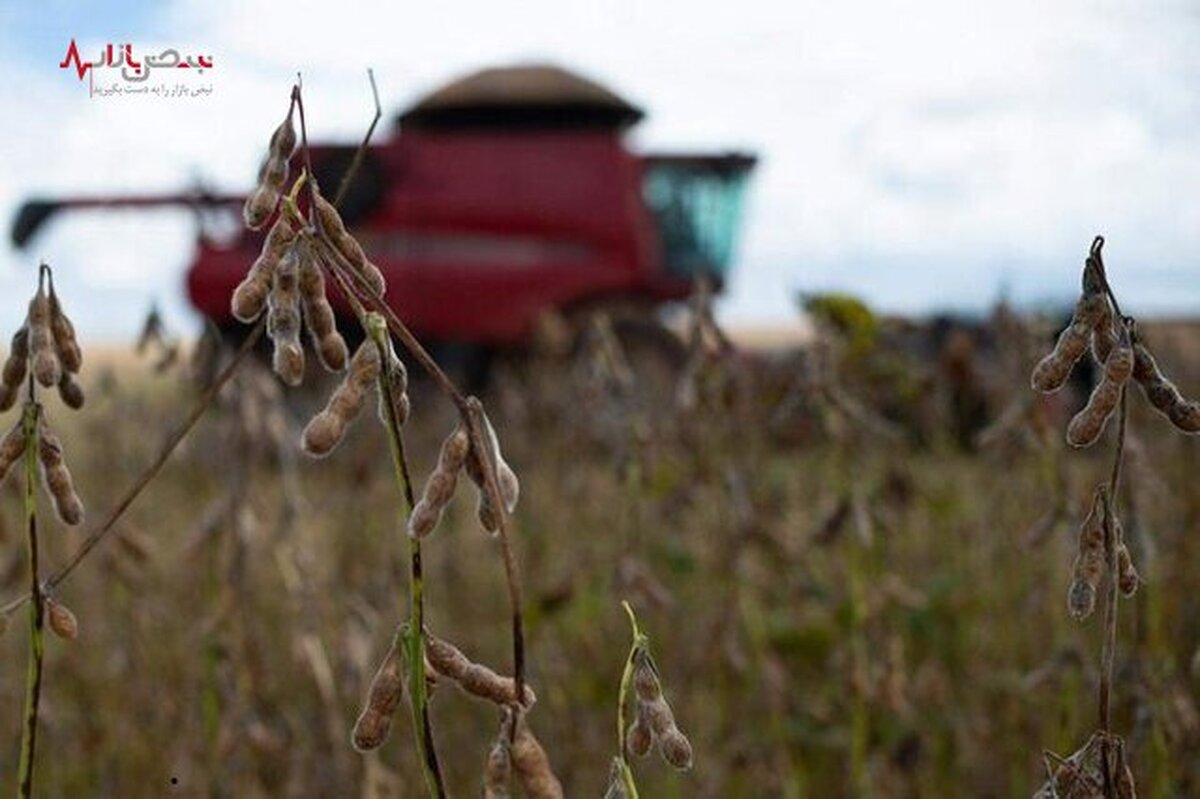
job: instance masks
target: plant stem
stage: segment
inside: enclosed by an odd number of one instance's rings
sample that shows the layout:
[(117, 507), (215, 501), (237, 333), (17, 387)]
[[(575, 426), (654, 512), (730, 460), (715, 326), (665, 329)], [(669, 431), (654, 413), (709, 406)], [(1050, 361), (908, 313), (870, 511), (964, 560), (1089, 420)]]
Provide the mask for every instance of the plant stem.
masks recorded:
[[(429, 794), (440, 798), (445, 796), (445, 789), (436, 752), (428, 710), (424, 649), (424, 595), (421, 541), (402, 530), (402, 535), (407, 539), (410, 563), (409, 623), (402, 633), (408, 668), (409, 693), (415, 739)], [(401, 424), (396, 412), (396, 404), (388, 374), (388, 361), (391, 355), (386, 324), (378, 314), (368, 314), (364, 320), (367, 331), (378, 350), (383, 367), (377, 380), (385, 410), (385, 418), (394, 471), (409, 514), (416, 505), (401, 434)]]
[[(305, 112), (301, 88), (298, 82), (292, 92), (292, 101), (299, 110), (302, 154), (309, 179), (306, 186), (309, 199), (309, 220), (327, 256), (326, 265), (342, 293), (352, 307), (364, 330), (374, 341), (384, 367), (379, 379), (379, 389), (384, 400), (386, 423), (395, 474), (409, 514), (416, 505), (394, 401), (386, 372), (390, 348), (387, 337), (389, 325), (379, 313), (369, 314), (363, 306), (363, 299), (372, 300), (390, 315), (390, 309), (365, 286), (360, 276), (325, 231), (316, 208), (317, 186), (312, 171)], [(401, 627), (402, 643), (406, 654), (409, 695), (413, 719), (414, 734), (428, 792), (439, 799), (446, 795), (438, 761), (429, 717), (426, 690), (424, 646), (424, 584), (420, 541), (404, 534), (408, 541), (410, 568), (410, 623)], [(338, 204), (361, 163), (381, 112), (373, 72), (368, 72), (376, 107), (376, 114), (338, 190), (334, 205)], [(407, 336), (401, 336), (402, 343), (443, 388), (450, 385), (452, 397), (459, 393), (403, 325), (399, 325)]]
[(28, 664), (24, 721), (18, 772), (18, 798), (25, 799), (32, 797), (39, 701), (41, 688), (44, 650), (44, 619), (45, 611), (44, 596), (39, 576), (36, 500), (37, 469), (39, 444), (39, 420), (40, 406), (30, 401), (25, 407), (22, 424), (26, 442), (25, 459), (26, 483), (24, 500), (27, 525), (27, 542), (30, 573), (30, 594), (33, 600), (30, 606), (30, 655)]
[[(1104, 549), (1108, 571), (1105, 598), (1104, 629), (1101, 652), (1101, 674), (1098, 696), (1100, 728), (1103, 734), (1101, 740), (1103, 787), (1105, 797), (1115, 797), (1115, 777), (1110, 751), (1112, 740), (1111, 701), (1116, 648), (1119, 599), (1118, 583), (1117, 540), (1118, 521), (1117, 510), (1128, 415), (1127, 386), (1123, 385), (1120, 393), (1117, 441), (1108, 483), (1104, 493)], [(1095, 259), (1103, 289), (1112, 304), (1116, 323), (1132, 334), (1136, 335), (1135, 321), (1122, 315), (1118, 301), (1109, 281), (1102, 257), (1103, 237), (1097, 235), (1088, 256)]]
[(633, 672), (635, 657), (648, 646), (648, 638), (640, 631), (635, 614), (628, 601), (622, 600), (622, 606), (628, 615), (632, 630), (632, 644), (624, 668), (619, 688), (617, 715), (618, 760), (628, 799), (638, 799), (638, 792), (631, 768), (628, 762), (626, 752), (626, 709)]
[(510, 533), (511, 516), (499, 487), (497, 472), (496, 454), (490, 444), (482, 404), (475, 396), (466, 397), (462, 416), (466, 423), (471, 440), (471, 447), (477, 453), (484, 478), (484, 489), (496, 513), (499, 523), (499, 540), (510, 604), (511, 616), (515, 694), (518, 701), (523, 703), (525, 680), (525, 657), (522, 590)]
[(374, 131), (377, 124), (382, 115), (382, 111), (374, 75), (372, 69), (368, 68), (367, 73), (373, 96), (375, 111), (373, 118), (360, 145), (355, 152), (350, 165), (341, 180), (333, 200), (333, 206), (339, 206), (347, 191), (364, 158)]
[[(310, 210), (309, 216), (313, 227), (329, 258), (328, 262), (335, 274), (340, 267), (342, 275), (338, 282), (345, 297), (361, 316), (360, 301), (368, 303), (370, 309), (382, 314), (392, 332), (417, 362), (434, 380), (441, 391), (451, 398), (460, 412), (464, 412), (466, 398), (382, 298), (375, 294), (329, 236), (316, 212), (316, 199), (318, 188), (312, 171), (310, 150), (308, 145), (306, 119), (301, 87), (299, 81), (292, 89), (292, 101), (299, 111), (302, 155), (306, 170), (310, 178), (307, 182)], [(358, 151), (365, 150), (374, 126), (374, 121)], [(356, 169), (361, 160), (357, 156), (351, 168)], [(374, 92), (373, 73), (371, 77)]]
[[(371, 311), (385, 322), (372, 327), (386, 327), (457, 408), (470, 436), (472, 449), (479, 454), (485, 491), (499, 518), (499, 538), (511, 610), (514, 686), (519, 705), (524, 696), (525, 676), (525, 650), (521, 584), (511, 541), (509, 513), (500, 493), (495, 461), (486, 437), (482, 405), (477, 398), (465, 396), (389, 306), (383, 297), (377, 294), (330, 237), (316, 211), (318, 189), (315, 179), (309, 179), (307, 185), (311, 225), (327, 256), (327, 264), (345, 298), (365, 322), (364, 310)], [(413, 570), (413, 613), (417, 626), (411, 636), (419, 641), (423, 639), (423, 609), (416, 603), (421, 597), (419, 546), (411, 549)], [(312, 176), (310, 151), (308, 146), (306, 119), (300, 82), (293, 87), (292, 100), (299, 112), (302, 155), (307, 173)], [(398, 428), (394, 426), (398, 478), (406, 487), (406, 498), (412, 501)], [(424, 692), (423, 679), (420, 685), (411, 686), (414, 705)], [(410, 667), (412, 675), (423, 671), (423, 656)]]
[(1104, 634), (1101, 653), (1101, 676), (1098, 694), (1100, 728), (1105, 735), (1103, 739), (1103, 766), (1106, 796), (1112, 795), (1115, 775), (1111, 773), (1108, 753), (1111, 735), (1111, 700), (1115, 662), (1119, 597), (1118, 587), (1117, 536), (1117, 499), (1127, 424), (1127, 389), (1122, 388), (1119, 410), (1117, 446), (1108, 485), (1104, 490), (1104, 549), (1108, 571), (1105, 598)]
[[(51, 574), (45, 582), (46, 589), (53, 590), (66, 580), (73, 571), (113, 528), (133, 502), (158, 474), (174, 451), (212, 404), (226, 384), (230, 381), (262, 335), (265, 325), (265, 317), (251, 331), (231, 361), (196, 402), (189, 414), (163, 444), (155, 458), (128, 488), (101, 524), (90, 532), (64, 565)], [(8, 615), (30, 599), (32, 593), (13, 599), (0, 609), (0, 615)]]

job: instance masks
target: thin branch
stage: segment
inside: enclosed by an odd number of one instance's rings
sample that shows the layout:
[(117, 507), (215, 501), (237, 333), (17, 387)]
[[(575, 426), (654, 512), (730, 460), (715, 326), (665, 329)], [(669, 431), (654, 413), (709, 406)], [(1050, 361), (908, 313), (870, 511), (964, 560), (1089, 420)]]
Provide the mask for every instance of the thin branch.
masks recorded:
[(524, 696), (525, 674), (525, 657), (522, 590), (517, 566), (510, 536), (510, 514), (499, 487), (494, 449), (488, 443), (482, 404), (475, 396), (466, 398), (463, 415), (471, 440), (472, 449), (479, 454), (479, 459), (484, 478), (484, 489), (499, 521), (499, 541), (505, 572), (511, 612), (515, 695), (520, 702)]
[[(316, 197), (318, 189), (311, 165), (311, 160), (307, 139), (305, 110), (299, 83), (293, 87), (292, 98), (299, 110), (301, 126), (301, 144), (305, 166), (310, 178), (307, 186), (310, 203), (310, 221), (332, 262), (342, 268), (344, 280), (338, 282), (352, 305), (354, 295), (358, 295), (370, 310), (376, 311), (383, 315), (391, 331), (422, 368), (431, 376), (442, 391), (454, 402), (460, 413), (464, 412), (465, 398), (454, 384), (405, 325), (398, 318), (382, 297), (377, 297), (328, 235), (316, 210)], [(348, 292), (346, 282), (354, 289)]]
[[(409, 513), (415, 507), (415, 499), (390, 382), (386, 372), (389, 353), (386, 321), (381, 317), (368, 314), (354, 288), (353, 281), (360, 276), (329, 237), (317, 212), (317, 185), (312, 171), (302, 93), (299, 82), (293, 87), (292, 98), (300, 111), (303, 157), (308, 176), (309, 224), (316, 235), (316, 242), (327, 252), (323, 263), (354, 312), (364, 332), (376, 346), (385, 370), (379, 377), (378, 386), (385, 405), (385, 421), (396, 476)], [(447, 795), (436, 751), (425, 691), (424, 652), (424, 583), (420, 541), (406, 535), (409, 543), (410, 567), (410, 613), (413, 624), (403, 636), (403, 645), (407, 654), (410, 704), (412, 708), (415, 740), (429, 792), (440, 799)], [(360, 166), (381, 113), (373, 72), (368, 72), (376, 106), (376, 114), (341, 183), (333, 203), (336, 207), (343, 198), (347, 187)], [(374, 296), (372, 291), (359, 286), (359, 290), (366, 296)]]
[[(1117, 510), (1127, 427), (1128, 407), (1128, 386), (1123, 384), (1120, 393), (1117, 442), (1107, 488), (1102, 490), (1104, 505), (1104, 547), (1107, 569), (1105, 600), (1104, 634), (1101, 653), (1101, 678), (1098, 694), (1100, 726), (1103, 734), (1101, 744), (1103, 787), (1105, 797), (1115, 796), (1115, 780), (1110, 757), (1112, 718), (1111, 704), (1117, 640), (1119, 596), (1118, 587), (1119, 574), (1117, 553), (1119, 543)], [(1119, 325), (1132, 334), (1137, 333), (1134, 320), (1123, 315), (1108, 278), (1102, 257), (1104, 238), (1098, 235), (1094, 240), (1088, 258), (1094, 259), (1103, 288), (1111, 303)]]
[[(428, 708), (425, 680), (424, 629), (424, 588), (421, 543), (419, 539), (402, 532), (402, 536), (407, 540), (410, 559), (410, 582), (409, 611), (412, 621), (402, 643), (408, 653), (409, 695), (418, 752), (422, 759), (428, 790), (440, 799), (447, 796), (436, 751)], [(387, 329), (381, 317), (376, 315), (365, 318), (365, 331), (377, 349), (383, 368), (377, 381), (385, 411), (385, 419), (394, 469), (409, 516), (416, 504), (404, 448), (400, 422), (387, 364), (391, 356)]]
[[(178, 446), (212, 404), (226, 384), (230, 381), (244, 360), (251, 352), (265, 329), (265, 319), (262, 319), (251, 331), (231, 361), (197, 401), (188, 415), (167, 439), (154, 459), (129, 487), (99, 526), (92, 530), (63, 566), (53, 573), (44, 583), (45, 590), (52, 590), (61, 585), (87, 556), (108, 534), (139, 495), (158, 474)], [(0, 609), (0, 615), (7, 616), (30, 599), (30, 595), (26, 594), (9, 602)]]
[(27, 525), (27, 540), (31, 595), (34, 599), (30, 609), (30, 628), (29, 633), (30, 649), (27, 673), (24, 719), (18, 769), (18, 799), (28, 799), (32, 796), (40, 696), (43, 676), (45, 605), (45, 593), (39, 582), (39, 549), (37, 523), (36, 487), (38, 476), (38, 460), (40, 445), (40, 405), (32, 401), (25, 406), (22, 422), (26, 442), (25, 463), (25, 510)]
[[(316, 211), (318, 190), (315, 179), (310, 179), (308, 183), (310, 221), (328, 257), (326, 262), (339, 287), (361, 318), (363, 305), (382, 316), (388, 329), (454, 404), (467, 427), (472, 447), (479, 455), (485, 491), (499, 518), (499, 538), (510, 604), (513, 646), (513, 665), (515, 694), (519, 701), (524, 696), (525, 676), (525, 655), (522, 593), (518, 570), (511, 540), (509, 513), (500, 491), (494, 452), (487, 442), (482, 405), (477, 398), (465, 396), (387, 304), (386, 300), (367, 285), (363, 277), (330, 237)], [(312, 174), (310, 156), (307, 140), (305, 111), (299, 83), (293, 87), (293, 99), (300, 111), (303, 156), (310, 178)], [(418, 628), (414, 634), (420, 636), (424, 631)]]
[(333, 200), (333, 206), (339, 206), (347, 190), (363, 161), (375, 128), (382, 115), (382, 111), (376, 84), (372, 68), (367, 70), (375, 107), (375, 113), (362, 142), (356, 151), (349, 167), (340, 182)]

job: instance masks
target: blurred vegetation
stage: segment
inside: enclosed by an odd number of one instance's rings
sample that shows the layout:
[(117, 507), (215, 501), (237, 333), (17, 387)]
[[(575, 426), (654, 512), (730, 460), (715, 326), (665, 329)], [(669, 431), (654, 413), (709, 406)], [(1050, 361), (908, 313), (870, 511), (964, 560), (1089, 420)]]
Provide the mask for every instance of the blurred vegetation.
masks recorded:
[[(1107, 465), (1102, 455), (1062, 455), (1061, 422), (1082, 401), (1078, 391), (1036, 400), (1028, 389), (1029, 345), (1041, 346), (1054, 332), (1006, 317), (946, 336), (876, 317), (847, 299), (828, 297), (808, 303), (836, 329), (808, 352), (713, 357), (696, 371), (693, 402), (615, 385), (584, 351), (565, 364), (549, 355), (498, 367), (487, 400), (523, 489), (515, 523), (528, 612), (529, 677), (540, 699), (529, 717), (570, 796), (601, 796), (615, 748), (616, 691), (630, 639), (620, 600), (629, 599), (651, 638), (668, 697), (695, 750), (695, 769), (680, 775), (655, 758), (633, 762), (643, 797), (1029, 796), (1042, 781), (1041, 749), (1069, 754), (1095, 729), (1100, 624), (1070, 621), (1064, 604), (1077, 519)], [(409, 726), (402, 717), (379, 755), (362, 757), (349, 746), (350, 726), (407, 600), (402, 508), (372, 407), (334, 456), (316, 463), (297, 454), (298, 430), (324, 393), (283, 394), (269, 376), (246, 372), (104, 544), (58, 593), (80, 618), (79, 639), (49, 642), (39, 771), (39, 796), (385, 797), (422, 795)], [(1140, 411), (1132, 419), (1127, 525), (1146, 584), (1121, 616), (1116, 713), (1143, 797), (1200, 795), (1200, 604), (1194, 578), (1200, 571), (1200, 446)], [(181, 361), (162, 376), (127, 358), (109, 367), (85, 366), (90, 404), (74, 417), (48, 408), (93, 519), (149, 461), (193, 394)], [(509, 633), (502, 570), (493, 542), (479, 530), (467, 485), (425, 547), (428, 625), (474, 658), (509, 670)], [(431, 695), (434, 732), (452, 796), (475, 795), (496, 723), (496, 712), (442, 684)], [(17, 753), (25, 655), (21, 613), (0, 642), (0, 775), (11, 774)], [(453, 419), (418, 383), (407, 433), (414, 470), (423, 480)], [(18, 478), (0, 488), (0, 584), (14, 597), (25, 586)], [(1200, 357), (1168, 344), (1199, 338), (1147, 328), (1186, 392), (1200, 394)], [(61, 562), (82, 535), (51, 522), (43, 537), (49, 567)]]

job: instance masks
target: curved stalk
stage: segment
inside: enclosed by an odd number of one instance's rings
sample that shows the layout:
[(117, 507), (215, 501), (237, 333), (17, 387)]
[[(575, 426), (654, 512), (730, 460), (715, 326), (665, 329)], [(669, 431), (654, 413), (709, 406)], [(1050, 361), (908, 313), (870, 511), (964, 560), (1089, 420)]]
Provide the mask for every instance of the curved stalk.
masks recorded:
[(626, 752), (626, 712), (635, 659), (640, 652), (648, 647), (648, 638), (640, 629), (634, 612), (628, 601), (622, 600), (622, 606), (629, 617), (632, 631), (632, 644), (624, 668), (619, 688), (617, 715), (617, 730), (618, 752), (617, 759), (625, 789), (629, 799), (638, 799), (639, 795)]
[(30, 650), (27, 673), (24, 719), (18, 771), (18, 798), (25, 799), (32, 797), (39, 701), (41, 689), (44, 642), (45, 601), (39, 575), (36, 499), (36, 485), (38, 481), (39, 418), (40, 406), (30, 401), (25, 408), (22, 423), (26, 442), (25, 459), (25, 472), (26, 482), (24, 500), (27, 529), (27, 542), (30, 573), (30, 626), (29, 630)]
[[(408, 687), (414, 734), (427, 788), (431, 796), (445, 797), (445, 790), (435, 747), (428, 710), (424, 648), (424, 594), (421, 541), (402, 531), (402, 535), (407, 539), (410, 563), (409, 622), (403, 625), (401, 632), (407, 668)], [(377, 382), (384, 403), (389, 446), (397, 482), (410, 515), (416, 504), (405, 454), (400, 424), (386, 366), (390, 353), (386, 322), (377, 314), (368, 314), (363, 321), (368, 333), (378, 350), (383, 367)]]

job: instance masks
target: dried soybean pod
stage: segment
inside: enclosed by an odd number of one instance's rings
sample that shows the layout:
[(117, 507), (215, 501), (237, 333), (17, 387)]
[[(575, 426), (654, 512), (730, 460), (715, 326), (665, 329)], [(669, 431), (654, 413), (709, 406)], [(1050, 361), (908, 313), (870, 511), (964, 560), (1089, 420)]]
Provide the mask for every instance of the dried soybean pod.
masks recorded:
[(1182, 432), (1192, 434), (1200, 433), (1200, 402), (1193, 400), (1178, 403), (1172, 408), (1167, 418)]
[[(408, 381), (407, 369), (397, 354), (389, 336), (387, 343), (387, 352), (384, 367), (384, 378), (388, 385), (389, 392), (393, 403), (397, 423), (403, 425), (407, 420), (411, 407), (407, 393)], [(385, 393), (381, 391), (379, 395), (378, 413), (383, 424), (389, 424)]]
[[(678, 728), (669, 704), (662, 693), (661, 683), (652, 659), (646, 649), (639, 649), (634, 656), (633, 684), (637, 703), (637, 717), (634, 726), (647, 728), (651, 738), (658, 743), (660, 751), (667, 762), (679, 769), (689, 769), (692, 762), (692, 749), (689, 741)], [(632, 736), (635, 728), (631, 728), (629, 742), (631, 749), (635, 742)]]
[(9, 410), (15, 403), (19, 392), (19, 388), (13, 387), (6, 384), (0, 384), (0, 412)]
[(1093, 324), (1092, 339), (1092, 353), (1097, 363), (1104, 364), (1107, 360), (1111, 352), (1119, 342), (1117, 328), (1119, 323), (1115, 316), (1111, 302), (1106, 294), (1102, 294), (1103, 309)]
[(1112, 520), (1114, 541), (1114, 552), (1116, 560), (1116, 567), (1118, 588), (1124, 596), (1129, 597), (1134, 596), (1141, 581), (1140, 577), (1132, 561), (1131, 555), (1124, 540), (1124, 531), (1119, 519), (1115, 515)]
[(27, 325), (23, 325), (13, 336), (9, 354), (4, 364), (0, 381), (0, 411), (6, 411), (14, 405), (27, 373), (29, 352), (29, 333)]
[(545, 751), (528, 726), (522, 714), (518, 714), (515, 723), (515, 735), (510, 749), (513, 767), (519, 782), (528, 799), (563, 799), (563, 788), (552, 770)]
[(477, 518), (484, 530), (492, 534), (498, 533), (501, 523), (499, 514), (492, 503), (490, 498), (486, 491), (480, 491), (477, 505)]
[(294, 106), (289, 106), (288, 114), (272, 134), (268, 148), (270, 158), (286, 162), (291, 156), (297, 146), (297, 136), (293, 121)]
[(469, 435), (459, 424), (443, 442), (436, 467), (425, 485), (422, 495), (413, 510), (408, 522), (408, 534), (414, 538), (424, 538), (435, 528), (455, 491), (458, 474), (462, 469), (469, 450)]
[(45, 599), (46, 605), (48, 626), (58, 637), (64, 640), (75, 640), (78, 634), (78, 621), (71, 610), (55, 599), (47, 596)]
[(50, 320), (50, 300), (41, 286), (30, 303), (28, 315), (29, 345), (32, 358), (32, 371), (38, 383), (47, 388), (53, 387), (58, 383), (62, 369), (54, 347), (52, 330)]
[(1191, 434), (1200, 433), (1200, 402), (1187, 400), (1173, 383), (1164, 375), (1147, 347), (1139, 341), (1134, 343), (1135, 364), (1133, 374), (1135, 380), (1140, 384), (1144, 394), (1152, 406), (1182, 432)]
[(625, 783), (622, 764), (619, 758), (614, 758), (610, 770), (609, 779), (603, 799), (628, 799), (628, 794)]
[[(483, 413), (485, 446), (490, 449), (490, 454), (496, 466), (496, 476), (502, 499), (509, 514), (514, 511), (519, 498), (519, 481), (515, 473), (504, 459), (500, 449), (498, 437), (486, 413)], [(482, 460), (487, 454), (475, 452), (473, 448), (465, 464), (468, 475), (478, 490), (477, 515), (482, 527), (489, 533), (497, 533), (500, 527), (500, 516), (493, 504), (487, 489)]]
[(280, 198), (280, 193), (268, 185), (261, 184), (250, 193), (243, 206), (243, 220), (247, 228), (254, 230), (258, 230), (262, 228), (273, 214)]
[(300, 340), (300, 329), (301, 323), (296, 250), (292, 247), (281, 260), (275, 269), (272, 288), (268, 301), (268, 313), (267, 332), (274, 345), (273, 366), (275, 371), (286, 383), (295, 386), (302, 382), (305, 364), (303, 350)]
[(508, 788), (511, 778), (512, 766), (506, 725), (502, 723), (500, 732), (489, 751), (485, 764), (484, 775), (484, 799), (507, 799), (510, 795)]
[(288, 222), (281, 217), (272, 226), (266, 237), (260, 254), (251, 266), (246, 276), (236, 288), (231, 299), (231, 311), (234, 317), (245, 323), (253, 322), (262, 313), (273, 284), (274, 272), (297, 234)]
[(1086, 258), (1081, 280), (1081, 291), (1084, 296), (1089, 296), (1104, 293), (1105, 287), (1104, 270), (1102, 257), (1103, 237), (1097, 236), (1090, 247), (1088, 256)]
[(310, 420), (302, 434), (302, 448), (311, 455), (321, 457), (332, 451), (342, 439), (348, 426), (361, 412), (368, 389), (378, 377), (380, 367), (377, 349), (369, 340), (362, 343), (352, 358), (347, 374), (331, 396), (325, 408)]
[(1124, 384), (1131, 377), (1135, 364), (1135, 358), (1130, 331), (1126, 325), (1121, 324), (1117, 336), (1117, 341), (1109, 356), (1104, 362), (1104, 376), (1115, 383)]
[[(429, 663), (437, 674), (453, 680), (466, 693), (502, 705), (511, 706), (516, 704), (516, 692), (513, 678), (499, 675), (487, 666), (472, 662), (454, 645), (426, 631), (426, 653)], [(531, 687), (526, 683), (523, 706), (530, 707), (536, 702), (536, 696)]]
[(689, 740), (677, 727), (675, 725), (659, 738), (658, 742), (660, 750), (665, 760), (676, 769), (687, 770), (692, 767), (693, 751)]
[(1058, 338), (1052, 351), (1036, 365), (1031, 377), (1031, 384), (1035, 390), (1045, 393), (1052, 393), (1060, 389), (1069, 375), (1074, 365), (1086, 350), (1097, 325), (1111, 309), (1108, 298), (1102, 293), (1089, 290), (1085, 269), (1084, 294), (1076, 303), (1071, 321)]
[(1078, 552), (1083, 553), (1103, 553), (1104, 545), (1104, 531), (1105, 495), (1101, 488), (1097, 488), (1093, 495), (1092, 503), (1087, 515), (1080, 524), (1078, 540)]
[(1104, 429), (1109, 418), (1118, 405), (1122, 389), (1121, 385), (1105, 378), (1095, 388), (1085, 407), (1073, 417), (1068, 426), (1066, 438), (1070, 445), (1077, 448), (1087, 447), (1096, 441)]
[(363, 261), (359, 266), (359, 272), (361, 276), (374, 295), (378, 297), (383, 297), (386, 292), (386, 282), (381, 270), (373, 263), (364, 257)]
[(82, 522), (84, 513), (83, 505), (74, 487), (70, 472), (65, 463), (61, 442), (43, 421), (39, 433), (39, 458), (42, 469), (43, 481), (46, 491), (50, 495), (57, 514), (63, 523), (73, 526)]
[(290, 170), (287, 158), (270, 157), (264, 162), (260, 171), (260, 185), (276, 191), (282, 194)]
[(679, 730), (668, 702), (661, 695), (658, 699), (648, 702), (642, 702), (648, 725), (664, 759), (674, 767), (682, 770), (691, 768), (692, 762), (692, 751), (690, 742), (684, 734)]
[(1035, 366), (1031, 378), (1031, 384), (1034, 389), (1043, 393), (1052, 393), (1060, 389), (1069, 375), (1073, 366), (1086, 349), (1091, 333), (1090, 325), (1080, 321), (1073, 321), (1060, 335), (1052, 351)]
[(483, 418), (488, 440), (492, 448), (497, 470), (497, 478), (502, 498), (505, 504), (507, 512), (511, 514), (515, 511), (519, 498), (519, 481), (516, 474), (505, 460), (502, 454), (498, 437), (494, 428), (485, 412)]
[(332, 241), (337, 250), (377, 297), (382, 297), (386, 290), (386, 283), (380, 270), (368, 260), (364, 251), (357, 241), (347, 230), (336, 208), (317, 192), (316, 197), (316, 207), (322, 228)]
[(477, 489), (477, 517), (483, 529), (490, 534), (496, 534), (500, 527), (500, 518), (490, 499), (484, 480), (482, 468), (476, 453), (472, 449), (465, 463), (465, 470)]
[(1077, 302), (1073, 312), (1073, 322), (1079, 322), (1087, 325), (1092, 330), (1103, 321), (1107, 315), (1111, 314), (1112, 308), (1110, 301), (1106, 294), (1102, 292), (1091, 293), (1086, 291)]
[(288, 176), (290, 157), (295, 148), (297, 139), (293, 121), (293, 106), (289, 106), (288, 116), (273, 132), (268, 145), (268, 154), (259, 171), (259, 185), (248, 197), (243, 207), (243, 218), (248, 228), (258, 230), (269, 220), (277, 205)]
[(68, 407), (74, 410), (78, 410), (84, 405), (85, 399), (84, 394), (81, 387), (76, 383), (68, 372), (64, 371), (58, 384), (58, 391), (61, 399)]
[(326, 295), (326, 286), (320, 263), (312, 246), (306, 241), (300, 242), (298, 269), (299, 287), (306, 325), (319, 359), (323, 366), (329, 371), (340, 371), (345, 368), (349, 353), (344, 339), (336, 327), (336, 317)]
[(648, 755), (653, 743), (653, 737), (644, 708), (644, 703), (638, 702), (636, 708), (634, 721), (629, 725), (626, 735), (626, 743), (629, 753), (641, 757)]
[(27, 443), (22, 420), (18, 419), (15, 425), (11, 427), (0, 442), (0, 482), (4, 481), (15, 462), (24, 454)]
[(322, 227), (326, 234), (340, 247), (342, 238), (349, 235), (344, 223), (335, 207), (325, 199), (319, 191), (315, 195), (315, 206), (321, 222)]
[(396, 634), (371, 683), (364, 708), (355, 724), (352, 735), (353, 746), (360, 752), (367, 752), (378, 748), (388, 737), (393, 717), (404, 693), (404, 674), (399, 639)]
[(460, 424), (451, 432), (443, 442), (440, 449), (437, 469), (444, 472), (456, 474), (463, 469), (470, 447), (469, 436), (465, 428)]
[(662, 696), (661, 685), (653, 661), (649, 654), (644, 648), (640, 648), (634, 655), (633, 686), (637, 697), (640, 703), (647, 703), (657, 701)]
[(50, 309), (50, 321), (56, 354), (64, 370), (70, 373), (78, 373), (82, 365), (82, 354), (73, 325), (62, 309), (52, 285), (49, 293)]
[(1068, 594), (1068, 610), (1075, 619), (1085, 619), (1094, 609), (1097, 590), (1105, 570), (1103, 514), (1104, 510), (1104, 493), (1097, 488), (1089, 513), (1080, 525), (1078, 543), (1078, 551), (1072, 567), (1073, 581)]
[(1122, 326), (1117, 346), (1112, 351), (1104, 366), (1104, 375), (1097, 385), (1084, 408), (1071, 420), (1067, 430), (1067, 442), (1074, 447), (1086, 447), (1095, 442), (1103, 431), (1107, 422), (1119, 403), (1122, 391), (1134, 368), (1134, 357), (1128, 329)]
[(19, 388), (23, 382), (27, 373), (27, 363), (29, 355), (29, 330), (27, 325), (22, 325), (12, 337), (9, 354), (4, 364), (2, 375), (3, 384)]
[(1122, 594), (1126, 597), (1132, 597), (1136, 592), (1141, 581), (1140, 576), (1134, 566), (1127, 546), (1122, 542), (1117, 548), (1118, 586)]
[(1076, 579), (1071, 582), (1068, 592), (1068, 609), (1071, 616), (1079, 621), (1089, 617), (1094, 610), (1096, 598), (1096, 590), (1093, 585), (1083, 580)]
[(647, 721), (651, 731), (657, 739), (676, 726), (673, 713), (668, 702), (661, 695), (658, 699), (642, 702)]
[(1132, 772), (1125, 757), (1124, 746), (1119, 747), (1120, 755), (1120, 761), (1117, 768), (1116, 791), (1117, 799), (1137, 799), (1136, 788)]

